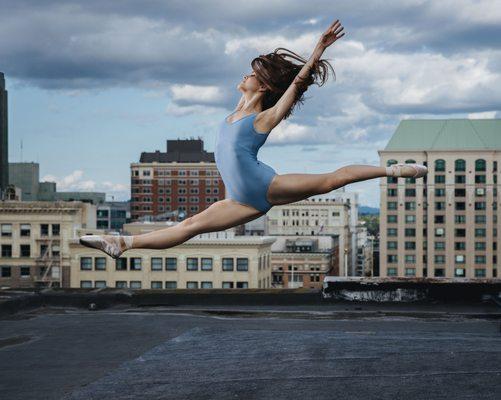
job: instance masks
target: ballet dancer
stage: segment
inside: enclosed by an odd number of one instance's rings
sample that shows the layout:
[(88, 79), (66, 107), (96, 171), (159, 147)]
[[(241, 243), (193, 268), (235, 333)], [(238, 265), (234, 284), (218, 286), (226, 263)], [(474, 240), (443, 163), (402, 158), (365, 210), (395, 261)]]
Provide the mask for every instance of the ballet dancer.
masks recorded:
[[(367, 165), (347, 165), (332, 172), (313, 174), (277, 174), (274, 169), (257, 159), (257, 153), (273, 129), (283, 120), (290, 116), (294, 107), (304, 102), (303, 93), (314, 83), (321, 86), (326, 82), (329, 68), (335, 73), (329, 62), (320, 58), (327, 48), (344, 36), (343, 27), (336, 19), (321, 36), (308, 60), (284, 48), (277, 48), (274, 52), (254, 58), (251, 63), (252, 72), (244, 76), (237, 88), (242, 94), (236, 109), (221, 122), (216, 138), (215, 159), (227, 192), (226, 199), (215, 202), (206, 209), (186, 219), (174, 226), (142, 234), (129, 236), (99, 235), (85, 235), (79, 238), (82, 245), (99, 249), (116, 259), (126, 250), (139, 248), (166, 249), (178, 245), (201, 233), (224, 230), (253, 220), (265, 214), (272, 206), (291, 203), (306, 199), (314, 195), (327, 193), (351, 183), (388, 176), (422, 178), (427, 172), (426, 166), (418, 164), (396, 164), (386, 167)], [(299, 64), (290, 61), (295, 59)]]

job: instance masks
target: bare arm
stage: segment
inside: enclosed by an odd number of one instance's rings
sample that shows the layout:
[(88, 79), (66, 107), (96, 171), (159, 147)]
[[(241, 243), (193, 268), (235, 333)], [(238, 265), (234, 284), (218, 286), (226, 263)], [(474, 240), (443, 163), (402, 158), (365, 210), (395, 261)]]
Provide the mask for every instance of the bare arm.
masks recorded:
[[(344, 29), (337, 19), (322, 35), (309, 59), (301, 69), (294, 80), (274, 106), (260, 113), (259, 124), (263, 130), (269, 131), (279, 124), (292, 106), (296, 97), (296, 91), (299, 90), (300, 80), (306, 79), (310, 74), (311, 67), (319, 60), (326, 48), (345, 34), (340, 32)], [(258, 124), (257, 117), (256, 119), (256, 127)]]

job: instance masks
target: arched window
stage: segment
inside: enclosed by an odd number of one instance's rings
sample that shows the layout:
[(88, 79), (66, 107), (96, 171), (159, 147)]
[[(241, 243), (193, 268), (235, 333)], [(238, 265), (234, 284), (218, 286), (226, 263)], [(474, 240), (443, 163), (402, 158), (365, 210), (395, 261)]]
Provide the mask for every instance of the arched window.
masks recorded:
[(466, 161), (463, 159), (458, 159), (456, 160), (455, 161), (455, 171), (457, 172), (466, 171)]
[(406, 163), (416, 163), (416, 161), (412, 159), (409, 159), (404, 162)]
[(486, 171), (486, 161), (483, 159), (477, 159), (475, 162), (475, 171)]
[(396, 161), (398, 160), (391, 159), (387, 161), (387, 166), (391, 166), (391, 165), (399, 163)]
[(445, 171), (446, 165), (445, 160), (441, 159), (437, 159), (436, 161), (435, 159), (435, 171), (441, 171), (441, 172)]

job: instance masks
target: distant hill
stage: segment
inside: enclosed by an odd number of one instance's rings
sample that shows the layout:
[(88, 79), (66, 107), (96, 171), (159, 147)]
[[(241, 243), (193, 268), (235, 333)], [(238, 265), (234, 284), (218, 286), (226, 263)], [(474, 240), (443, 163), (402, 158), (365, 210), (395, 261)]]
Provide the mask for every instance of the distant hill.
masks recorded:
[(360, 215), (364, 215), (371, 214), (369, 215), (375, 214), (379, 214), (380, 210), (381, 209), (367, 206), (359, 206), (359, 213)]

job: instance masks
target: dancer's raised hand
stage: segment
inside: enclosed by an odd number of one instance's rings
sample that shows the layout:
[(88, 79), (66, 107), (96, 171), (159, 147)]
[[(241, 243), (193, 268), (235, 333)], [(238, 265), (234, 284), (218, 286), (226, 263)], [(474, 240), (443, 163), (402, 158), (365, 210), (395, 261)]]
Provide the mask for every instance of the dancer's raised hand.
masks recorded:
[(331, 45), (336, 41), (342, 37), (345, 33), (341, 33), (344, 28), (338, 20), (334, 21), (329, 27), (322, 35), (317, 45), (323, 49), (324, 49)]

